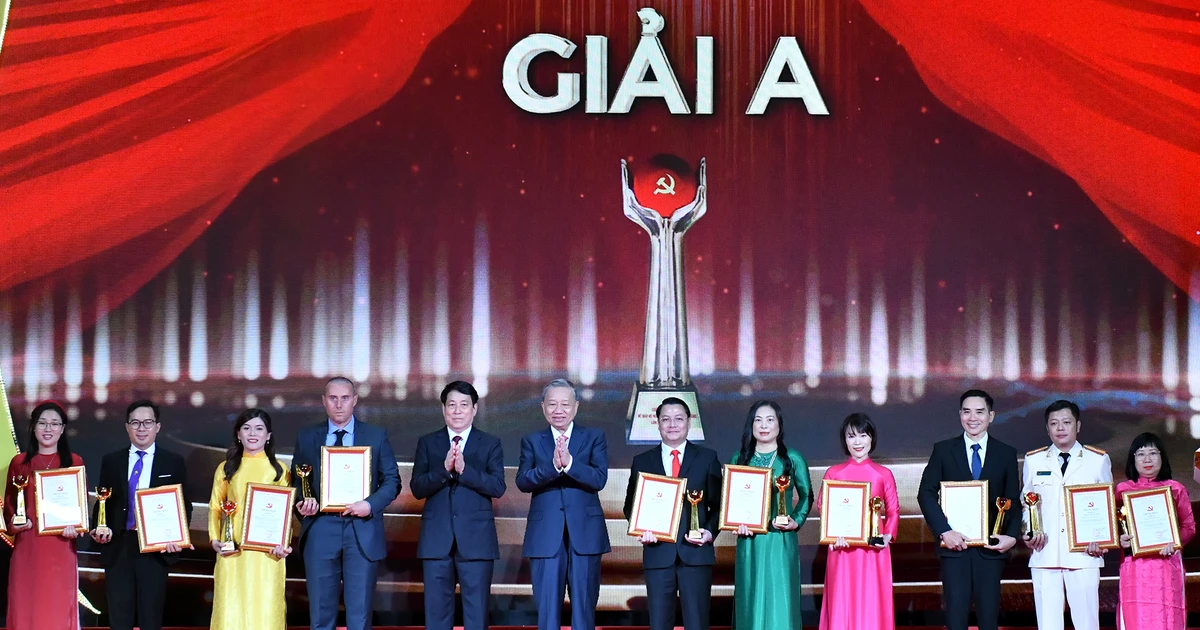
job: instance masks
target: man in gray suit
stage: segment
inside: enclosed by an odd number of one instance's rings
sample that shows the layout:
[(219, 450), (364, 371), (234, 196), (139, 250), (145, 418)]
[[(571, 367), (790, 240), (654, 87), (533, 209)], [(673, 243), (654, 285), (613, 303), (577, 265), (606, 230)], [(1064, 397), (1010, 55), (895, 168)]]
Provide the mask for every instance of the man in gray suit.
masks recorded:
[(401, 484), (393, 451), (384, 429), (367, 424), (354, 418), (354, 409), (358, 400), (354, 383), (343, 377), (334, 377), (326, 383), (323, 399), (328, 421), (303, 429), (299, 432), (293, 458), (292, 480), (299, 489), (303, 483), (296, 470), (299, 465), (312, 466), (310, 484), (313, 489), (321, 488), (321, 446), (371, 446), (372, 493), (363, 500), (350, 504), (340, 513), (320, 513), (318, 499), (310, 498), (299, 502), (297, 509), (301, 516), (300, 550), (303, 556), (308, 589), (311, 627), (315, 630), (333, 630), (336, 626), (340, 592), (344, 586), (347, 630), (363, 630), (372, 628), (372, 611), (378, 563), (386, 556), (382, 511), (399, 495)]

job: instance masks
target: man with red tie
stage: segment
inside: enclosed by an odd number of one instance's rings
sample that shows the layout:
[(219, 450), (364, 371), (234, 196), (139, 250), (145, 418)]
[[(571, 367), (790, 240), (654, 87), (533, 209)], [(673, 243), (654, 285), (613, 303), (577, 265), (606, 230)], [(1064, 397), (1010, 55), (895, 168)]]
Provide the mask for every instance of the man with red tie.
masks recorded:
[[(642, 534), (643, 563), (651, 630), (669, 630), (675, 627), (676, 595), (680, 600), (685, 630), (707, 630), (710, 626), (710, 606), (712, 582), (712, 568), (715, 562), (714, 536), (717, 531), (722, 482), (722, 467), (714, 451), (687, 441), (691, 411), (684, 400), (668, 396), (656, 410), (661, 444), (636, 456), (633, 460), (624, 508), (626, 519), (631, 518), (639, 475), (643, 473), (686, 478), (688, 491), (704, 491), (700, 502), (693, 508), (689, 502), (681, 512), (679, 530), (675, 542), (659, 542), (651, 532)], [(688, 538), (691, 509), (699, 510), (700, 538)]]

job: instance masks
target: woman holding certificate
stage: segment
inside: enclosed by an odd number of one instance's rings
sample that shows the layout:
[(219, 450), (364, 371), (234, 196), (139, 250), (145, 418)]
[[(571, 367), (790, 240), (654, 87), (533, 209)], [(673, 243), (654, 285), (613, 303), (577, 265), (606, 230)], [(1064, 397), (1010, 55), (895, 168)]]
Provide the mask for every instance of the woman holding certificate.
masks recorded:
[[(1120, 538), (1123, 556), (1120, 566), (1119, 600), (1117, 614), (1119, 628), (1126, 630), (1182, 630), (1186, 628), (1187, 614), (1184, 596), (1184, 574), (1180, 550), (1170, 542), (1156, 555), (1134, 557), (1126, 550), (1131, 546), (1129, 532)], [(1197, 531), (1190, 500), (1186, 487), (1173, 479), (1163, 442), (1155, 433), (1142, 433), (1133, 440), (1127, 457), (1126, 474), (1129, 480), (1116, 485), (1117, 500), (1128, 505), (1125, 494), (1166, 486), (1170, 488), (1176, 514), (1180, 545), (1186, 545)]]
[[(209, 532), (213, 547), (218, 556), (214, 572), (214, 596), (211, 629), (253, 628), (257, 630), (286, 629), (285, 563), (281, 560), (291, 552), (290, 546), (279, 545), (268, 553), (240, 549), (247, 494), (247, 484), (254, 483), (290, 487), (290, 475), (275, 457), (270, 415), (260, 409), (248, 409), (240, 414), (234, 425), (234, 442), (227, 452), (226, 461), (216, 469), (209, 509)], [(231, 521), (232, 545), (224, 521), (227, 517)]]
[[(870, 482), (870, 497), (867, 504), (882, 502), (879, 534), (883, 541), (872, 545), (851, 547), (843, 537), (830, 545), (826, 566), (825, 587), (819, 627), (823, 630), (890, 629), (895, 628), (890, 543), (898, 532), (899, 506), (894, 477), (888, 469), (871, 461), (869, 456), (876, 448), (876, 428), (867, 414), (855, 413), (844, 419), (839, 436), (842, 448), (849, 458), (846, 462), (830, 467), (823, 478), (828, 481)], [(818, 497), (818, 512), (824, 507)]]
[[(60, 536), (39, 536), (37, 532), (38, 513), (34, 480), (36, 471), (82, 466), (82, 459), (71, 452), (65, 430), (68, 420), (64, 410), (57, 402), (45, 401), (36, 406), (31, 415), (30, 430), (25, 453), (17, 454), (10, 463), (5, 494), (4, 509), (10, 533), (15, 534), (15, 544), (11, 559), (8, 589), (7, 628), (11, 630), (35, 630), (47, 628), (74, 630), (80, 628), (77, 597), (78, 573), (75, 540), (79, 533), (74, 526), (67, 526)], [(18, 503), (17, 492), (23, 493), (23, 505)]]
[(781, 410), (777, 402), (757, 401), (750, 408), (745, 425), (740, 452), (732, 458), (731, 464), (769, 468), (776, 486), (782, 485), (785, 476), (790, 481), (783, 490), (783, 506), (793, 506), (789, 514), (778, 513), (779, 501), (771, 500), (769, 517), (786, 516), (786, 523), (778, 527), (772, 525), (768, 533), (755, 535), (744, 525), (739, 527), (735, 566), (735, 589), (733, 629), (738, 630), (777, 630), (781, 628), (801, 628), (800, 578), (797, 531), (806, 518), (811, 506), (811, 484), (806, 462), (800, 454), (784, 445)]

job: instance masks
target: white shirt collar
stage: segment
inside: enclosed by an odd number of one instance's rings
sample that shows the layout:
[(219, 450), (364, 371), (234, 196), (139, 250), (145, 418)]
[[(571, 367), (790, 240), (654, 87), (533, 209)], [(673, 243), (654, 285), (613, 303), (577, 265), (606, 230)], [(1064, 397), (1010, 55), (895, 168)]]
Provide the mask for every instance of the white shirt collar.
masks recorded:
[(980, 450), (986, 452), (989, 436), (988, 432), (984, 433), (978, 442), (974, 442), (964, 431), (964, 440), (966, 443), (968, 451), (970, 451), (973, 444), (980, 444)]
[(469, 425), (469, 426), (460, 433), (455, 433), (448, 425), (446, 428), (449, 437), (452, 443), (455, 436), (461, 436), (462, 442), (466, 442), (470, 434), (473, 427)]
[(678, 450), (681, 462), (688, 442), (686, 440), (676, 447), (672, 448), (664, 443), (659, 443), (662, 450), (662, 456), (668, 460), (671, 456), (671, 450)]
[(150, 446), (144, 449), (140, 449), (132, 443), (129, 450), (129, 454), (136, 458), (138, 450), (144, 450), (147, 456), (151, 456), (155, 453), (156, 443), (152, 443)]
[(567, 436), (568, 442), (572, 434), (574, 424), (572, 420), (567, 427), (565, 431), (560, 432), (559, 430), (551, 425), (552, 435), (556, 440), (560, 437)]

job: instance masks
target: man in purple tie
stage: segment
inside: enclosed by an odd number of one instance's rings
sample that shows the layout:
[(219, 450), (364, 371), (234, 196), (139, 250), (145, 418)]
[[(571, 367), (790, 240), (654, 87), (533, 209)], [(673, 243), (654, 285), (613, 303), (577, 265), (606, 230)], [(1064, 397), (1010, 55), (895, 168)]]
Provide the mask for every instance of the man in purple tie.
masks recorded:
[[(108, 454), (102, 459), (97, 487), (111, 487), (112, 493), (106, 504), (108, 531), (94, 529), (90, 535), (99, 546), (101, 562), (105, 569), (105, 585), (110, 627), (114, 630), (161, 630), (169, 566), (177, 561), (180, 549), (173, 543), (161, 554), (140, 554), (133, 504), (135, 490), (182, 483), (187, 515), (190, 523), (191, 510), (190, 491), (183, 457), (158, 446), (155, 441), (161, 427), (159, 407), (150, 400), (140, 400), (129, 405), (125, 424), (131, 446)], [(98, 504), (93, 511), (91, 523), (96, 523)]]
[(430, 630), (450, 630), (454, 627), (455, 585), (459, 584), (463, 606), (463, 627), (467, 630), (482, 630), (488, 627), (488, 609), (494, 561), (500, 556), (492, 502), (506, 492), (503, 450), (499, 439), (474, 426), (479, 396), (472, 384), (456, 380), (445, 386), (441, 394), (444, 427), (419, 438), (410, 485), (415, 498), (424, 500), (417, 554), (423, 566), (425, 627)]

